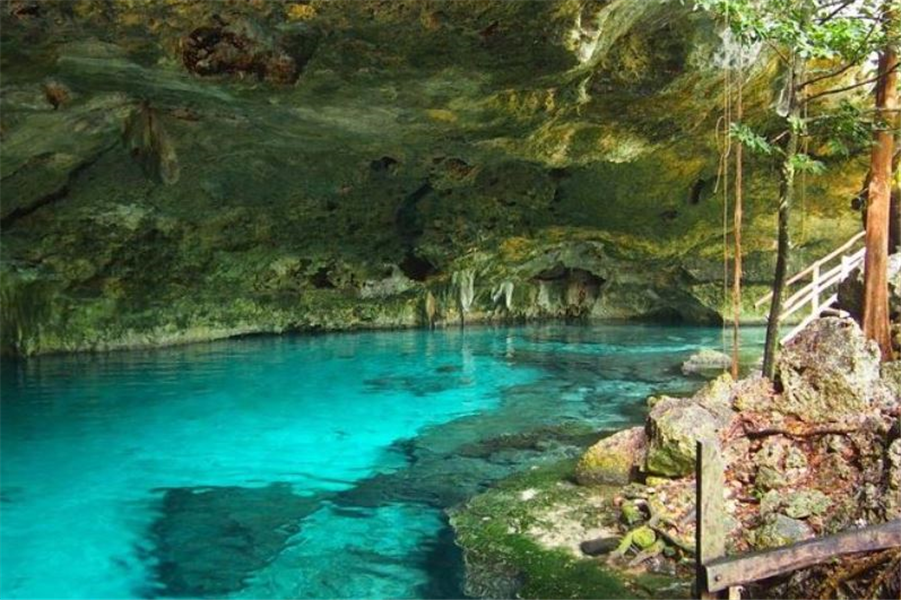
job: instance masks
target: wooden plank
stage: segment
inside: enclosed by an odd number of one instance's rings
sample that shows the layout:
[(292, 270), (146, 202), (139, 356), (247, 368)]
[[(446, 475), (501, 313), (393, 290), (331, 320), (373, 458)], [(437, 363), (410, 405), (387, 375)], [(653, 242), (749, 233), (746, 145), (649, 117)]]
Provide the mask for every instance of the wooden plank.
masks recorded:
[(901, 547), (901, 518), (886, 523), (844, 532), (829, 537), (819, 538), (772, 550), (750, 553), (740, 556), (718, 558), (704, 565), (707, 589), (712, 592), (720, 591), (729, 587), (764, 579), (814, 565), (839, 555)]
[(725, 507), (724, 503), (725, 473), (723, 460), (717, 443), (697, 441), (696, 446), (696, 554), (697, 576), (696, 581), (698, 593), (702, 599), (715, 598), (716, 594), (709, 594), (704, 566), (714, 559), (725, 556)]

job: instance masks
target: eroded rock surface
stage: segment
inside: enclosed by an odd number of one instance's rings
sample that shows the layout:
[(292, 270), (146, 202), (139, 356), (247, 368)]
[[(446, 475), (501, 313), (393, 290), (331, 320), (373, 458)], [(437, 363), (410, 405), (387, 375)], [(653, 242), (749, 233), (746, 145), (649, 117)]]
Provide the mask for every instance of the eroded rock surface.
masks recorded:
[[(388, 3), (295, 1), (147, 2), (87, 0), (77, 3), (13, 2), (3, 8), (2, 181), (2, 348), (20, 354), (153, 346), (259, 332), (429, 325), (505, 319), (662, 317), (716, 323), (721, 309), (720, 209), (713, 192), (717, 169), (716, 126), (722, 43), (714, 24), (679, 0), (535, 3), (480, 0)], [(828, 173), (808, 178), (808, 214), (819, 219), (795, 254), (799, 266), (860, 227), (855, 214), (834, 211), (862, 178), (857, 165), (830, 156)], [(747, 298), (768, 285), (772, 275), (770, 208), (775, 182), (762, 167), (759, 184), (748, 190), (745, 253)], [(749, 116), (775, 98), (766, 56), (744, 82)], [(453, 282), (468, 273), (465, 311)], [(125, 141), (121, 133), (129, 119), (136, 127)]]
[(857, 417), (869, 409), (874, 389), (880, 377), (880, 360), (877, 346), (864, 338), (858, 326), (853, 320), (832, 317), (819, 320), (816, 327), (805, 328), (783, 348), (778, 361), (779, 378), (784, 390), (780, 411), (808, 422), (821, 422)]

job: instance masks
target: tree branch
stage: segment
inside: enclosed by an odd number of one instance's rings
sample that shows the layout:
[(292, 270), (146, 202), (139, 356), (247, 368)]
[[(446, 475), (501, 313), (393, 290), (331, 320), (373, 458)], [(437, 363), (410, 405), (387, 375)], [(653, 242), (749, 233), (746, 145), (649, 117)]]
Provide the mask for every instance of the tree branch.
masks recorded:
[(874, 77), (861, 82), (838, 88), (835, 88), (823, 91), (808, 97), (805, 101), (810, 102), (825, 96), (852, 90), (862, 86), (877, 82), (889, 75), (893, 71), (897, 70), (901, 67), (901, 63), (896, 63), (893, 67)]

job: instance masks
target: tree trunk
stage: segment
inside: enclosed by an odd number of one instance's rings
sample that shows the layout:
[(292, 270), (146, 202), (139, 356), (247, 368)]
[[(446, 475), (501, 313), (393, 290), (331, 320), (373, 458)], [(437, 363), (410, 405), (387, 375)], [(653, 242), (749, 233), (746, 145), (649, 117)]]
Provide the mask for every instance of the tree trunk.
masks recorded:
[[(737, 141), (735, 145), (735, 165), (736, 169), (735, 182), (735, 201), (733, 218), (734, 234), (734, 259), (732, 299), (733, 303), (733, 339), (731, 373), (733, 379), (737, 380), (739, 375), (739, 333), (741, 310), (742, 249), (741, 244), (743, 173), (743, 147), (741, 142)], [(743, 116), (743, 95), (742, 82), (743, 72), (739, 66), (738, 79), (738, 93), (736, 109), (736, 120), (741, 123)], [(739, 56), (739, 65), (741, 61), (741, 56)]]
[(789, 135), (784, 151), (782, 167), (780, 173), (780, 185), (778, 215), (778, 233), (777, 256), (772, 290), (773, 294), (768, 318), (762, 374), (771, 379), (775, 376), (775, 365), (779, 339), (779, 324), (782, 307), (782, 298), (786, 280), (790, 248), (790, 239), (789, 222), (794, 193), (794, 184), (795, 174), (794, 161), (798, 151), (799, 134), (796, 124), (800, 119), (801, 113), (797, 93), (800, 76), (798, 59), (793, 55), (789, 70), (790, 78), (788, 112)]
[[(876, 104), (877, 118), (883, 121), (874, 134), (874, 145), (872, 150), (866, 221), (866, 246), (864, 272), (863, 326), (864, 335), (878, 344), (883, 360), (890, 360), (892, 356), (889, 316), (887, 271), (888, 265), (893, 144), (893, 133), (897, 126), (898, 94), (898, 78), (895, 66), (898, 61), (897, 51), (889, 43), (880, 54), (879, 69), (881, 77), (876, 84)], [(887, 2), (884, 14), (887, 29), (892, 30), (895, 23), (896, 15)]]

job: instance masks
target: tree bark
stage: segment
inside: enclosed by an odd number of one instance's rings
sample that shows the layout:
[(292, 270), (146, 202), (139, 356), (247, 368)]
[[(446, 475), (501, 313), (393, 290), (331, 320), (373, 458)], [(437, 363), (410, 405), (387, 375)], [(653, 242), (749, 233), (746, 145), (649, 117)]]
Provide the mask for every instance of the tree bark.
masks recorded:
[[(898, 75), (895, 66), (898, 61), (897, 52), (890, 41), (880, 54), (879, 65), (880, 78), (876, 86), (876, 116), (881, 122), (874, 134), (874, 145), (872, 150), (866, 219), (866, 246), (864, 270), (863, 333), (878, 344), (883, 360), (891, 360), (892, 352), (889, 317), (887, 272), (888, 266), (893, 145), (894, 131), (897, 127), (898, 93)], [(887, 2), (883, 16), (887, 30), (894, 30), (897, 15)]]
[[(741, 311), (742, 250), (741, 245), (743, 174), (743, 147), (741, 142), (737, 141), (735, 145), (735, 165), (736, 169), (735, 182), (735, 201), (733, 218), (734, 236), (734, 258), (732, 299), (733, 303), (733, 339), (731, 373), (733, 379), (737, 380), (739, 375), (739, 349), (740, 345), (739, 334)], [(743, 95), (742, 82), (743, 72), (739, 66), (738, 79), (738, 92), (736, 110), (736, 120), (741, 123), (743, 116)]]
[(795, 174), (794, 161), (798, 151), (800, 133), (795, 124), (800, 120), (801, 112), (798, 97), (798, 86), (801, 78), (799, 73), (800, 65), (798, 59), (793, 53), (789, 67), (790, 84), (789, 89), (788, 116), (789, 133), (784, 152), (782, 167), (780, 173), (780, 185), (778, 215), (778, 233), (777, 256), (772, 290), (773, 292), (768, 319), (764, 352), (763, 375), (771, 379), (774, 378), (776, 357), (778, 349), (780, 316), (782, 309), (782, 297), (785, 286), (790, 249), (790, 239), (789, 222), (793, 200)]

